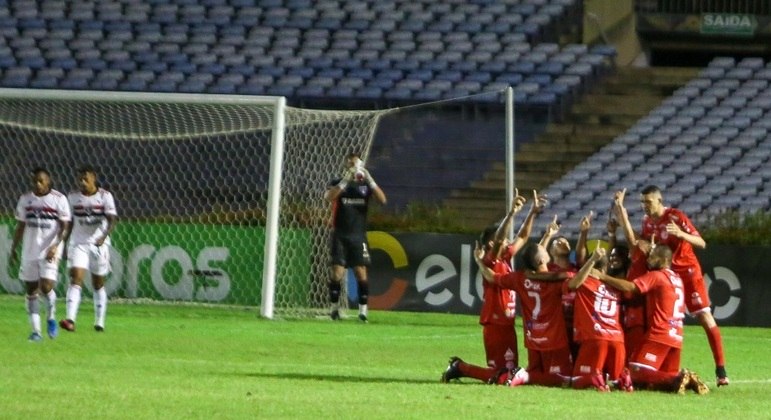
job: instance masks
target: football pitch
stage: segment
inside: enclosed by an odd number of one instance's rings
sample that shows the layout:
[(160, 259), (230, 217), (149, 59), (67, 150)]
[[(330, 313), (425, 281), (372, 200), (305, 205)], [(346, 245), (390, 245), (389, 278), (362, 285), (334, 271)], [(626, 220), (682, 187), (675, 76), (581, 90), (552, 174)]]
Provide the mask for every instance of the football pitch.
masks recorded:
[[(62, 331), (57, 339), (34, 343), (26, 341), (29, 329), (22, 296), (0, 295), (0, 416), (4, 419), (52, 418), (61, 419), (115, 418), (164, 419), (264, 418), (269, 419), (460, 418), (771, 418), (771, 329), (728, 327), (722, 328), (731, 386), (715, 389), (713, 366), (706, 339), (700, 327), (687, 327), (683, 364), (708, 380), (712, 393), (702, 397), (691, 392), (683, 396), (646, 391), (602, 393), (526, 386), (515, 388), (484, 385), (469, 379), (450, 384), (438, 383), (449, 356), (456, 355), (471, 363), (484, 363), (481, 332), (475, 316), (371, 311), (370, 324), (360, 324), (353, 313), (340, 323), (328, 320), (272, 321), (260, 319), (256, 308), (229, 308), (186, 305), (110, 303), (105, 333), (92, 331), (93, 308), (90, 301), (83, 301), (76, 333)], [(64, 301), (59, 299), (58, 314), (64, 313)]]

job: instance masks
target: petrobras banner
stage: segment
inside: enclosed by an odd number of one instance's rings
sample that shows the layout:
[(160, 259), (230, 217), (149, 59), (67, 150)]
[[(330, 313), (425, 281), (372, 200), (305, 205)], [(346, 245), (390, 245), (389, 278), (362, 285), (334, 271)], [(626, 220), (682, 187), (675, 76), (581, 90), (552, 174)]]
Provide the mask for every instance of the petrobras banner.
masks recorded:
[[(112, 236), (111, 262), (112, 272), (105, 285), (109, 297), (146, 298), (162, 300), (189, 301), (250, 305), (259, 305), (262, 279), (265, 231), (262, 227), (122, 222)], [(308, 283), (310, 268), (309, 244), (310, 232), (295, 230), (285, 232), (279, 242), (279, 249), (291, 249), (291, 253), (279, 254), (292, 273), (283, 273), (282, 281)], [(16, 294), (23, 293), (23, 285), (18, 279), (18, 264), (10, 268), (8, 261), (13, 231), (13, 222), (0, 223), (0, 256), (0, 290)], [(57, 290), (63, 291), (68, 283), (65, 271), (66, 262), (62, 262)], [(286, 241), (291, 241), (295, 246), (287, 246)], [(90, 281), (85, 281), (86, 286), (91, 289)]]
[[(255, 227), (123, 222), (113, 236), (112, 271), (106, 285), (109, 296), (118, 297), (209, 302), (250, 305), (259, 305), (263, 260), (264, 228)], [(482, 281), (472, 257), (475, 236), (467, 235), (419, 233), (390, 233), (374, 231), (368, 233), (373, 262), (369, 271), (371, 308), (375, 309), (478, 314), (482, 303)], [(766, 284), (771, 265), (766, 248), (711, 245), (699, 254), (715, 317), (721, 324), (771, 327), (771, 289)], [(282, 274), (282, 282), (296, 283), (299, 290), (308, 290), (311, 280), (309, 247), (301, 245), (311, 242), (310, 231), (295, 230), (282, 235), (279, 248), (291, 251), (278, 255), (292, 268), (291, 272)], [(8, 260), (14, 222), (6, 220), (0, 227), (0, 290), (18, 295), (24, 292), (22, 283), (17, 279), (18, 267), (9, 267)], [(351, 278), (348, 289), (352, 302), (356, 302), (356, 283)], [(58, 283), (60, 292), (67, 285), (63, 269)], [(297, 296), (297, 303), (305, 298)]]
[[(373, 254), (373, 265), (370, 269), (370, 303), (373, 308), (381, 309), (478, 314), (482, 303), (482, 280), (471, 255), (476, 237), (468, 235), (370, 232), (368, 237)], [(767, 284), (767, 273), (771, 272), (771, 260), (767, 259), (768, 249), (760, 247), (715, 246), (710, 246), (699, 254), (715, 317), (721, 325), (771, 326), (771, 291)]]

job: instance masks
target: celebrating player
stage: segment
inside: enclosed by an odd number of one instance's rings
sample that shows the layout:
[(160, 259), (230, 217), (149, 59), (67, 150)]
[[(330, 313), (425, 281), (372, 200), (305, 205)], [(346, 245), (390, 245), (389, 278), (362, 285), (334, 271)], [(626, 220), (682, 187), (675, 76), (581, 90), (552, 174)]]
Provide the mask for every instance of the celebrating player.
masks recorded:
[[(473, 366), (457, 357), (452, 357), (448, 366), (441, 378), (442, 382), (463, 377), (470, 377), (485, 381), (496, 379), (501, 368), (509, 371), (518, 366), (518, 355), (517, 340), (514, 324), (516, 305), (516, 293), (512, 290), (499, 287), (492, 283), (483, 282), (483, 302), (479, 321), (483, 328), (483, 339), (488, 367)], [(529, 238), (536, 215), (542, 211), (547, 202), (545, 198), (533, 190), (533, 200), (530, 210), (517, 235), (512, 242), (508, 243), (506, 236), (510, 230), (514, 217), (522, 208), (526, 199), (515, 190), (515, 196), (510, 210), (502, 223), (491, 226), (483, 232), (481, 240), (485, 251), (484, 262), (497, 274), (505, 274), (512, 271), (511, 260)]]
[(571, 358), (561, 306), (562, 281), (566, 278), (566, 273), (549, 273), (547, 266), (550, 260), (549, 254), (541, 244), (531, 244), (523, 249), (523, 263), (527, 271), (520, 270), (505, 274), (497, 274), (484, 263), (484, 250), (478, 245), (474, 252), (475, 260), (485, 280), (501, 287), (515, 290), (519, 296), (522, 308), (525, 346), (528, 350), (528, 365), (526, 370), (516, 370), (513, 375), (507, 379), (508, 385), (515, 386), (528, 383), (549, 386), (563, 386), (567, 384), (572, 370)]
[[(694, 251), (694, 247), (702, 249), (706, 247), (706, 243), (685, 213), (677, 209), (666, 207), (663, 203), (661, 191), (658, 187), (651, 185), (643, 188), (640, 199), (645, 215), (642, 222), (641, 238), (652, 238), (657, 243), (667, 245), (673, 251), (672, 268), (683, 280), (685, 295), (685, 303), (689, 313), (696, 317), (706, 333), (716, 367), (717, 387), (730, 384), (725, 367), (725, 361), (721, 333), (711, 312), (709, 295), (705, 285), (700, 264)], [(622, 208), (625, 191), (617, 192), (616, 202)]]
[(631, 376), (635, 386), (649, 389), (683, 393), (689, 388), (700, 394), (708, 393), (709, 389), (696, 374), (686, 369), (680, 369), (681, 352), (683, 336), (684, 302), (683, 282), (677, 273), (670, 269), (673, 253), (667, 245), (657, 245), (652, 249), (647, 259), (649, 272), (631, 281), (616, 278), (594, 270), (592, 274), (610, 286), (624, 292), (645, 295), (649, 327), (642, 345), (630, 362)]
[(590, 270), (594, 269), (598, 272), (605, 272), (608, 264), (604, 248), (598, 247), (574, 278), (567, 281), (568, 287), (575, 292), (574, 321), (574, 336), (580, 347), (573, 371), (573, 388), (581, 389), (593, 386), (600, 391), (609, 391), (609, 385), (605, 379), (605, 374), (624, 391), (633, 391), (629, 370), (624, 369), (625, 359), (624, 337), (620, 319), (619, 291), (607, 286), (594, 276), (590, 276)]
[[(647, 252), (651, 249), (649, 242), (641, 239), (636, 239), (628, 219), (625, 208), (617, 205), (615, 201), (612, 207), (613, 216), (608, 223), (608, 233), (611, 250), (607, 273), (613, 277), (631, 280), (647, 273)], [(623, 297), (622, 306), (622, 314), (627, 362), (632, 359), (642, 344), (647, 328), (646, 319), (645, 296), (626, 293)], [(617, 243), (616, 229), (622, 225), (626, 242), (626, 247)], [(619, 224), (619, 219), (625, 222)]]
[[(586, 257), (586, 243), (588, 232), (591, 226), (592, 211), (581, 219), (579, 237), (576, 244), (575, 257), (575, 263), (570, 261), (571, 248), (568, 239), (563, 236), (553, 237), (559, 232), (560, 226), (555, 215), (554, 219), (548, 226), (540, 242), (544, 246), (548, 246), (551, 261), (548, 265), (549, 272), (564, 273), (572, 277), (583, 264)], [(579, 347), (573, 336), (573, 316), (575, 293), (567, 287), (567, 283), (564, 283), (562, 293), (562, 307), (572, 359), (576, 359)]]
[(367, 276), (367, 269), (371, 261), (366, 233), (366, 225), (369, 200), (372, 196), (382, 204), (386, 203), (386, 196), (364, 165), (358, 153), (351, 153), (346, 157), (344, 174), (330, 183), (324, 195), (325, 199), (332, 204), (331, 271), (331, 277), (329, 283), (329, 292), (332, 309), (330, 315), (333, 320), (340, 320), (339, 301), (342, 281), (347, 267), (352, 267), (358, 287), (359, 314), (358, 318), (363, 322), (368, 322), (368, 300), (369, 288)]
[(32, 172), (32, 190), (21, 195), (16, 207), (15, 216), (17, 223), (12, 242), (10, 253), (10, 260), (13, 265), (17, 259), (17, 247), (23, 239), (23, 244), (19, 277), (26, 284), (27, 311), (32, 328), (29, 340), (37, 342), (42, 340), (39, 296), (41, 292), (47, 304), (47, 332), (50, 338), (55, 338), (58, 333), (55, 312), (56, 294), (54, 287), (58, 279), (58, 269), (64, 246), (62, 242), (71, 219), (70, 208), (66, 197), (58, 191), (53, 189), (49, 172), (43, 168), (35, 168)]
[(106, 277), (110, 271), (110, 235), (117, 223), (117, 213), (113, 195), (108, 191), (98, 186), (96, 170), (90, 166), (84, 166), (78, 170), (79, 190), (72, 192), (67, 196), (72, 209), (74, 222), (65, 234), (68, 241), (67, 250), (70, 284), (67, 291), (66, 310), (66, 318), (60, 321), (59, 326), (68, 331), (75, 331), (75, 323), (81, 299), (82, 286), (86, 271), (90, 271), (94, 291), (95, 331), (100, 332), (104, 331), (107, 302), (107, 296), (104, 286)]

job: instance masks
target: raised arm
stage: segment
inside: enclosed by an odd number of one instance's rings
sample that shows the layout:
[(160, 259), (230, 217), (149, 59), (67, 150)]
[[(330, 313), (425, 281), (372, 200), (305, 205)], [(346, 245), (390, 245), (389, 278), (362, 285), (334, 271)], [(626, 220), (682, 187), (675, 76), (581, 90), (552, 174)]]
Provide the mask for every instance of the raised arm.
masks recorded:
[(627, 293), (632, 293), (639, 294), (640, 291), (636, 284), (625, 279), (616, 278), (609, 275), (605, 273), (600, 272), (594, 269), (590, 274), (594, 276), (600, 280), (604, 283), (622, 292)]
[(560, 227), (558, 223), (558, 216), (554, 215), (553, 221), (548, 224), (543, 236), (539, 242), (543, 247), (548, 247), (549, 242), (559, 231)]
[(590, 257), (573, 278), (568, 281), (568, 289), (574, 290), (581, 286), (589, 276), (596, 262), (603, 258), (606, 254), (605, 248), (599, 247), (591, 254)]
[(475, 262), (476, 262), (480, 272), (485, 281), (492, 283), (494, 282), (494, 277), (495, 273), (491, 268), (484, 264), (483, 260), (486, 253), (484, 249), (477, 240), (475, 243), (474, 254), (473, 252)]
[(617, 220), (621, 227), (627, 242), (627, 244), (630, 250), (637, 246), (638, 239), (630, 222), (626, 208), (624, 206), (624, 200), (626, 192), (626, 188), (616, 192), (614, 196), (614, 202), (613, 211)]
[(516, 251), (520, 249), (527, 241), (531, 235), (536, 216), (543, 212), (544, 209), (548, 202), (545, 196), (539, 196), (536, 190), (533, 190), (533, 200), (530, 209), (517, 234), (512, 245)]
[(591, 222), (595, 212), (591, 211), (581, 219), (580, 224), (579, 231), (579, 235), (576, 246), (576, 265), (582, 265), (586, 259), (587, 247), (587, 239), (588, 233), (591, 227)]
[(515, 189), (511, 208), (498, 228), (495, 233), (493, 241), (493, 247), (492, 251), (493, 255), (498, 255), (502, 246), (503, 246), (508, 233), (511, 229), (514, 217), (523, 207), (526, 201), (525, 197), (519, 195), (517, 189)]

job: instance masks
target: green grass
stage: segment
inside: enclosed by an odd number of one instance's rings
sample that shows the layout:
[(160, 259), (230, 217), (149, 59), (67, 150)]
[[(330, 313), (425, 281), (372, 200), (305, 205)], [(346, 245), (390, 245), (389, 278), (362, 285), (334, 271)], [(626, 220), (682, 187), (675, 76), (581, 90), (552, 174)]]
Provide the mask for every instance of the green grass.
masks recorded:
[[(62, 332), (58, 339), (33, 344), (26, 340), (29, 330), (22, 297), (0, 295), (0, 416), (4, 419), (52, 418), (71, 419), (105, 418), (162, 419), (259, 418), (392, 418), (725, 418), (771, 418), (771, 359), (769, 355), (771, 336), (768, 329), (746, 328), (722, 328), (732, 384), (701, 397), (692, 393), (682, 396), (651, 392), (601, 394), (590, 390), (580, 391), (534, 387), (507, 388), (478, 384), (471, 380), (458, 384), (439, 384), (438, 380), (450, 355), (459, 355), (469, 362), (481, 364), (484, 360), (480, 327), (473, 316), (372, 311), (370, 324), (363, 325), (350, 318), (337, 324), (327, 320), (271, 321), (259, 319), (256, 310), (170, 305), (110, 304), (106, 333), (98, 334), (91, 329), (92, 307), (84, 301), (77, 333)], [(713, 385), (711, 358), (705, 336), (699, 327), (687, 327), (683, 365), (700, 373)]]

